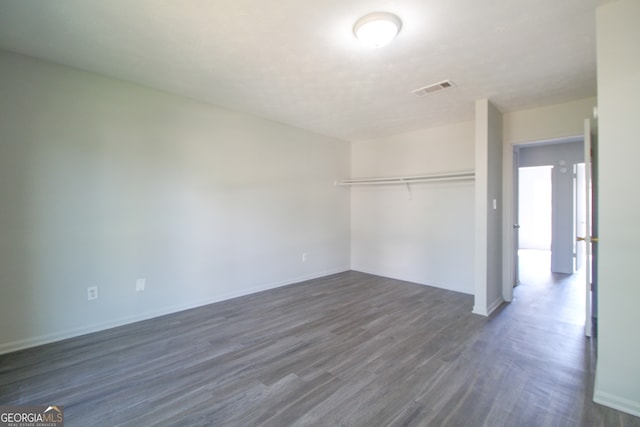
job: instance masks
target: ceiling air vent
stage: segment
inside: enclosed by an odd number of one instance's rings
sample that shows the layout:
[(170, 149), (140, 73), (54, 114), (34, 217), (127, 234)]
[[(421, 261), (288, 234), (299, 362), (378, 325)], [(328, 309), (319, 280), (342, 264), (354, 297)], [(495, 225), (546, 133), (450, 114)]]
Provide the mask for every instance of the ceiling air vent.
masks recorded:
[(422, 97), (444, 89), (450, 88), (456, 86), (450, 80), (446, 80), (434, 84), (413, 90), (412, 93), (418, 97)]

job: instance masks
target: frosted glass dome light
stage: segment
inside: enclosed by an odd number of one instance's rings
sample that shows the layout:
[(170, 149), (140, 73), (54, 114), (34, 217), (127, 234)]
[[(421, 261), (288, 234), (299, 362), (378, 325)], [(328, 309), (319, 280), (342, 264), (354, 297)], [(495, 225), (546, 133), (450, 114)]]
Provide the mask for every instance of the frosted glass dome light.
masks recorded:
[(356, 38), (369, 47), (377, 48), (385, 46), (393, 40), (399, 32), (401, 27), (401, 20), (395, 15), (385, 12), (376, 12), (364, 16), (357, 21), (354, 26), (353, 31)]

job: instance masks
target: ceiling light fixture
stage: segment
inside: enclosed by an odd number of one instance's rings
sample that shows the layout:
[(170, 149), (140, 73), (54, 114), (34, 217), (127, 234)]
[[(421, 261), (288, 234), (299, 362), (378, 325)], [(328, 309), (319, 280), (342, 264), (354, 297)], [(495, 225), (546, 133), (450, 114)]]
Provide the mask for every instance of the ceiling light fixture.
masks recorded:
[(377, 48), (385, 46), (393, 40), (399, 32), (402, 24), (400, 18), (393, 14), (385, 12), (376, 12), (364, 16), (357, 21), (353, 27), (353, 31), (356, 38), (369, 47)]

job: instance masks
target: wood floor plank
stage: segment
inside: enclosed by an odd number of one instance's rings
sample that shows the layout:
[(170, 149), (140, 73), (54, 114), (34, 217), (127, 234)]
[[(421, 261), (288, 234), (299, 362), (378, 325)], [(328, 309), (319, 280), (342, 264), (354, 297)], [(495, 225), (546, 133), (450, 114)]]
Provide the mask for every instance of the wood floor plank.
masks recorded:
[(151, 426), (155, 425), (222, 426), (471, 426), (475, 427), (526, 426), (640, 426), (640, 419), (592, 403), (595, 344), (582, 336), (581, 325), (571, 307), (579, 298), (570, 281), (558, 276), (544, 283), (516, 288), (516, 300), (488, 319), (471, 314), (472, 296), (356, 272), (346, 272), (27, 350), (0, 356), (0, 404), (64, 404), (67, 426)]

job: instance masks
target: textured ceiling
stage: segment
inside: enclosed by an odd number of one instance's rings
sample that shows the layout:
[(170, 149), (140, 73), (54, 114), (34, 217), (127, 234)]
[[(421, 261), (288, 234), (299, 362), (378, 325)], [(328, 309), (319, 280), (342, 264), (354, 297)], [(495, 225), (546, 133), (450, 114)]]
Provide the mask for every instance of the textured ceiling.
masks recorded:
[[(436, 125), (473, 119), (475, 99), (489, 98), (504, 112), (552, 104), (596, 95), (595, 30), (595, 7), (603, 0), (321, 0), (54, 0), (0, 0), (0, 48), (142, 84), (347, 140), (368, 139)], [(380, 49), (364, 48), (352, 35), (352, 26), (361, 15), (380, 10), (396, 13), (404, 22), (400, 35), (388, 46)], [(458, 87), (420, 98), (410, 93), (414, 89), (450, 78)]]

